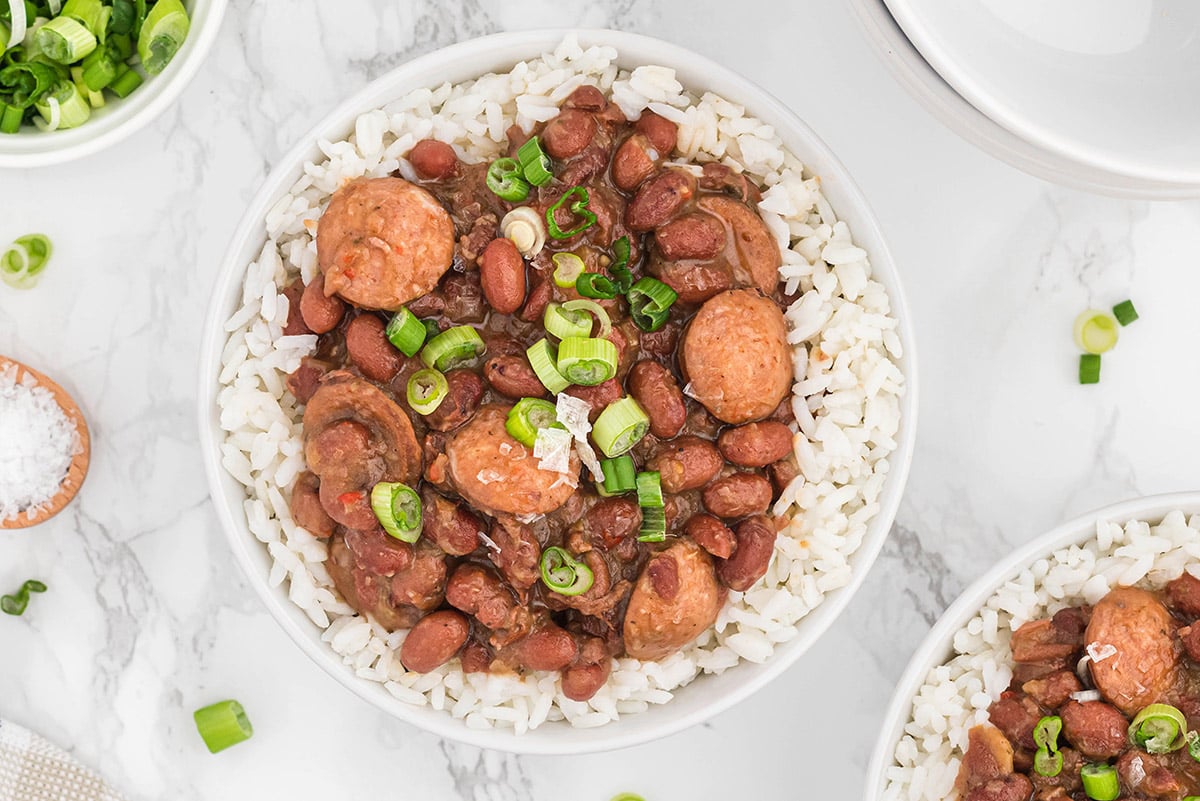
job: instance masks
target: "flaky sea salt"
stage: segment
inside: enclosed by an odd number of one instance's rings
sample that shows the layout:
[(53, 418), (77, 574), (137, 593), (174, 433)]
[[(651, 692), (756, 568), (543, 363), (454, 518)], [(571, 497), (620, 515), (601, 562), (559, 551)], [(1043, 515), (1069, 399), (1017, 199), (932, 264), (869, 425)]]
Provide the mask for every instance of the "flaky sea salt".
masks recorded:
[(24, 512), (36, 510), (55, 496), (67, 474), (72, 458), (80, 449), (79, 432), (48, 390), (38, 385), (35, 379), (28, 374), (18, 383), (16, 365), (0, 369), (0, 463), (0, 520), (11, 519)]

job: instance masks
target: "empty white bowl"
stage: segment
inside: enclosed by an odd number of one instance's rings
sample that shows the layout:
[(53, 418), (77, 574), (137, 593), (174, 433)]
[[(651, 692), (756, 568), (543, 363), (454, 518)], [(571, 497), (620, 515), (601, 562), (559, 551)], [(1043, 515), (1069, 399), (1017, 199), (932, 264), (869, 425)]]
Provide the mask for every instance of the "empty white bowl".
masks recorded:
[(48, 132), (28, 126), (13, 134), (0, 134), (0, 167), (34, 167), (60, 163), (91, 155), (120, 141), (151, 122), (180, 96), (205, 59), (215, 39), (227, 6), (227, 0), (183, 0), (190, 16), (190, 30), (181, 48), (162, 73), (149, 77), (139, 88), (124, 99), (106, 95), (106, 105), (93, 111), (89, 120), (79, 127)]
[(908, 471), (915, 435), (917, 388), (913, 334), (897, 273), (876, 221), (860, 191), (826, 145), (788, 109), (753, 83), (701, 55), (663, 41), (615, 31), (578, 31), (581, 45), (607, 44), (619, 50), (618, 64), (630, 68), (649, 63), (673, 67), (684, 86), (711, 90), (746, 107), (747, 112), (774, 126), (785, 145), (822, 178), (823, 191), (840, 218), (849, 222), (857, 243), (871, 255), (875, 277), (887, 287), (905, 351), (901, 365), (907, 388), (901, 403), (902, 423), (878, 514), (871, 522), (861, 547), (851, 558), (854, 576), (848, 585), (827, 595), (823, 603), (799, 623), (797, 636), (777, 647), (774, 655), (764, 664), (743, 663), (719, 675), (705, 675), (678, 691), (671, 702), (594, 729), (575, 729), (564, 723), (548, 723), (520, 737), (507, 730), (474, 730), (442, 711), (401, 703), (379, 684), (356, 677), (321, 637), (321, 632), (288, 597), (286, 587), (268, 585), (271, 557), (246, 526), (243, 487), (222, 469), (220, 447), (224, 439), (217, 407), (221, 353), (225, 343), (224, 322), (240, 304), (245, 268), (263, 248), (265, 213), (300, 175), (306, 160), (320, 158), (318, 139), (337, 140), (348, 136), (359, 113), (382, 106), (414, 89), (470, 79), (490, 71), (507, 71), (516, 63), (554, 49), (566, 31), (541, 31), (500, 34), (457, 44), (407, 63), (374, 82), (329, 114), (281, 160), (249, 206), (231, 242), (215, 286), (203, 340), (200, 367), (200, 439), (213, 500), (237, 560), (273, 616), (303, 651), (340, 683), (370, 703), (400, 719), (441, 736), (488, 748), (526, 753), (555, 754), (592, 752), (652, 741), (702, 721), (738, 703), (782, 673), (820, 637), (851, 599), (878, 553), (894, 519)]

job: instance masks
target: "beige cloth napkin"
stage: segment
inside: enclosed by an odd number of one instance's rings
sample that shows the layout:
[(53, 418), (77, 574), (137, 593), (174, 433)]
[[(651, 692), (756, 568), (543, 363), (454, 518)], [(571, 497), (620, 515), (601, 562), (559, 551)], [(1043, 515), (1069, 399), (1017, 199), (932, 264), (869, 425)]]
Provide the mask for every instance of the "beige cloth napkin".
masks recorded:
[(0, 720), (0, 801), (122, 801), (121, 797), (96, 774), (78, 763), (71, 755), (32, 732), (8, 721)]

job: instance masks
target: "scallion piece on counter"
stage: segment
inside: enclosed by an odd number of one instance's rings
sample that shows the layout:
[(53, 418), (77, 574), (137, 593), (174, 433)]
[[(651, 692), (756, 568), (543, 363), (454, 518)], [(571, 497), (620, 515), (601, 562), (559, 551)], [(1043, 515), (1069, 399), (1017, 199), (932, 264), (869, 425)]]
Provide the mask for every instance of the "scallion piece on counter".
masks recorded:
[(163, 71), (181, 47), (189, 32), (190, 22), (187, 12), (180, 0), (157, 0), (146, 16), (138, 36), (137, 51), (144, 68), (149, 74), (154, 75)]
[(538, 137), (534, 136), (518, 149), (517, 158), (526, 181), (533, 186), (541, 187), (549, 184), (553, 180), (552, 165), (550, 158), (543, 150)]
[[(556, 239), (567, 239), (578, 234), (594, 225), (597, 220), (595, 213), (591, 212), (588, 207), (590, 197), (587, 189), (581, 186), (575, 186), (562, 195), (546, 212), (547, 229), (550, 236)], [(556, 213), (565, 206), (580, 222), (576, 227), (565, 230), (561, 228), (556, 218)]]
[(570, 596), (580, 595), (590, 589), (594, 581), (593, 572), (588, 566), (577, 560), (567, 551), (560, 547), (555, 546), (544, 549), (540, 562), (540, 570), (543, 581), (549, 589), (561, 595)]
[(396, 482), (380, 482), (373, 487), (370, 498), (372, 510), (386, 533), (395, 538), (408, 543), (415, 543), (421, 534), (422, 522), (422, 509), (420, 497), (412, 488), (405, 484)]
[(1079, 372), (1079, 383), (1085, 385), (1099, 383), (1101, 366), (1101, 356), (1097, 354), (1085, 354), (1080, 355)]
[(1112, 311), (1114, 316), (1122, 327), (1127, 326), (1138, 319), (1139, 316), (1131, 300), (1125, 300), (1113, 307)]
[(585, 386), (594, 386), (615, 377), (618, 363), (618, 352), (615, 344), (608, 339), (585, 337), (567, 337), (561, 341), (558, 350), (557, 369), (560, 374), (572, 383)]
[(1180, 749), (1186, 744), (1187, 722), (1182, 712), (1174, 706), (1158, 703), (1146, 707), (1136, 715), (1128, 729), (1128, 736), (1130, 743), (1152, 754), (1163, 754)]
[(555, 269), (553, 273), (553, 278), (556, 285), (561, 288), (567, 288), (574, 287), (578, 278), (585, 270), (585, 263), (577, 254), (567, 252), (553, 254), (552, 260), (555, 265)]
[(564, 339), (572, 337), (586, 337), (590, 336), (593, 326), (592, 316), (582, 310), (571, 311), (564, 309), (562, 304), (552, 302), (547, 305), (543, 318), (543, 325), (547, 332), (560, 339)]
[(385, 329), (385, 334), (389, 342), (408, 357), (412, 357), (420, 350), (426, 339), (427, 331), (423, 322), (410, 312), (407, 308), (402, 307), (390, 320)]
[(677, 293), (664, 283), (651, 277), (644, 277), (631, 287), (627, 296), (633, 321), (638, 328), (647, 332), (654, 332), (661, 328), (668, 319), (670, 309), (677, 299)]
[(448, 394), (449, 390), (447, 380), (441, 372), (430, 368), (416, 371), (408, 380), (406, 390), (406, 399), (410, 407), (420, 415), (429, 415), (436, 411)]
[(1080, 776), (1085, 794), (1094, 801), (1114, 801), (1119, 797), (1120, 789), (1118, 776), (1114, 766), (1102, 763), (1090, 763), (1083, 766), (1080, 771)]
[(47, 265), (53, 249), (50, 240), (42, 234), (30, 234), (18, 238), (0, 257), (0, 279), (13, 288), (22, 289), (32, 288)]
[(108, 89), (119, 98), (126, 98), (144, 82), (143, 77), (136, 71), (128, 67), (124, 67), (109, 86)]
[(592, 433), (593, 438), (606, 457), (613, 458), (626, 453), (644, 437), (649, 429), (649, 418), (633, 398), (626, 396), (607, 406), (596, 419)]
[(1083, 312), (1076, 318), (1073, 328), (1074, 338), (1078, 347), (1087, 353), (1096, 354), (1102, 354), (1112, 349), (1117, 343), (1119, 335), (1118, 321), (1112, 314), (1100, 310), (1090, 309)]
[(253, 734), (253, 728), (241, 704), (234, 700), (225, 700), (194, 711), (194, 719), (200, 735), (211, 753), (216, 753), (249, 739)]
[(568, 387), (571, 382), (564, 377), (557, 369), (557, 351), (549, 341), (543, 338), (527, 349), (526, 353), (532, 368), (539, 379), (549, 392), (557, 394)]
[(486, 350), (486, 346), (475, 329), (469, 326), (456, 326), (442, 332), (427, 342), (420, 353), (421, 360), (428, 367), (432, 367), (444, 373), (448, 370), (468, 362), (482, 355)]
[(578, 277), (575, 284), (575, 289), (582, 297), (597, 299), (611, 299), (616, 297), (618, 293), (617, 288), (613, 281), (603, 275), (585, 272)]
[(24, 582), (21, 587), (15, 594), (0, 596), (0, 611), (10, 615), (19, 616), (24, 613), (28, 605), (31, 593), (44, 593), (48, 588), (43, 582), (31, 579)]
[(555, 405), (546, 400), (526, 397), (519, 400), (509, 411), (506, 421), (506, 431), (516, 440), (526, 447), (533, 448), (539, 431), (545, 428), (564, 428), (557, 420)]
[(645, 801), (645, 799), (637, 794), (629, 793), (620, 793), (612, 798), (610, 801)]
[(529, 195), (529, 183), (524, 179), (520, 164), (513, 158), (501, 158), (494, 161), (489, 167), (486, 174), (486, 184), (489, 190), (504, 200), (515, 203), (522, 201)]
[(627, 453), (614, 458), (607, 458), (600, 461), (601, 468), (604, 478), (603, 487), (606, 492), (613, 495), (631, 491), (637, 488), (635, 467), (632, 457)]
[(606, 339), (612, 330), (611, 318), (605, 308), (591, 299), (578, 299), (564, 302), (561, 306), (569, 312), (586, 311), (593, 315), (599, 324), (598, 336)]
[(83, 58), (96, 49), (98, 42), (96, 37), (82, 24), (72, 17), (58, 16), (42, 25), (34, 34), (33, 45), (47, 58), (60, 64), (70, 64)]

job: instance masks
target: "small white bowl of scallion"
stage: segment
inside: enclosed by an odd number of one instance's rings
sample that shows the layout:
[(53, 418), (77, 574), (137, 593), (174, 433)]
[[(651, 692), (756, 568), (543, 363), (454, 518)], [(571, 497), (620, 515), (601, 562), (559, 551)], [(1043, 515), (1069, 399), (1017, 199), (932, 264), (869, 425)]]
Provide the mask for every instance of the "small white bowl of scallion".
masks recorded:
[(67, 161), (89, 155), (121, 140), (153, 119), (180, 95), (204, 59), (216, 35), (228, 0), (0, 0), (0, 167), (31, 167)]

